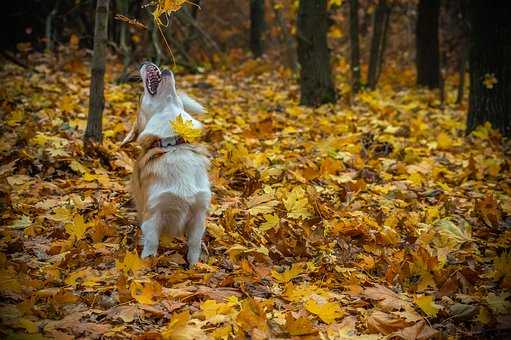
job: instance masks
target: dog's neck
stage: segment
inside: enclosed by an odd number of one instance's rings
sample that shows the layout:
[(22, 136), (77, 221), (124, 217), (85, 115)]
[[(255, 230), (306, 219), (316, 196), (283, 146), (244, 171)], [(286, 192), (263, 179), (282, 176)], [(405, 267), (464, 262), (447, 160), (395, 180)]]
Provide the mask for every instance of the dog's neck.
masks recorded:
[(141, 123), (142, 129), (137, 140), (141, 140), (148, 136), (155, 136), (161, 139), (173, 138), (178, 136), (176, 132), (172, 128), (171, 122), (173, 122), (180, 114), (184, 120), (191, 121), (195, 128), (202, 128), (202, 124), (189, 115), (183, 108), (170, 101), (164, 106), (160, 110), (150, 116), (146, 115), (151, 112), (143, 109), (147, 109), (147, 107), (142, 109), (141, 112), (142, 116), (149, 120)]

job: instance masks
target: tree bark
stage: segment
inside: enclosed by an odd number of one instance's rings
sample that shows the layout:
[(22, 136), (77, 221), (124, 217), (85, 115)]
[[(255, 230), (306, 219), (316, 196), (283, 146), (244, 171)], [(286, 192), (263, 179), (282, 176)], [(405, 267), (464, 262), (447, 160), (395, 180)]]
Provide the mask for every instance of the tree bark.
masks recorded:
[[(469, 0), (468, 5), (468, 10), (470, 26), (469, 59), (470, 88), (469, 101), (469, 109), (467, 121), (467, 132), (472, 131), (479, 125), (489, 122), (506, 136), (511, 136), (511, 20), (511, 3), (506, 1), (488, 0)], [(492, 84), (484, 83), (484, 79), (494, 79), (498, 82)]]
[(386, 0), (379, 0), (378, 4), (375, 10), (373, 18), (373, 31), (371, 41), (370, 55), (367, 84), (370, 89), (375, 89), (377, 82), (379, 73), (379, 69), (382, 63), (384, 45), (386, 38), (386, 33), (388, 26), (390, 11), (390, 7)]
[(466, 67), (468, 56), (468, 50), (466, 46), (465, 47), (466, 43), (463, 43), (458, 72), (459, 74), (459, 81), (457, 91), (457, 95), (456, 104), (460, 105), (463, 102), (465, 85), (465, 77)]
[(439, 47), (438, 28), (440, 5), (440, 0), (420, 0), (418, 6), (418, 16), (416, 30), (416, 51), (417, 85), (422, 86), (426, 86), (429, 88), (438, 88), (440, 85), (440, 58)]
[(278, 7), (279, 4), (275, 0), (271, 0), (271, 5), (274, 11), (276, 20), (280, 28), (281, 33), (280, 38), (281, 43), (285, 45), (285, 63), (287, 67), (296, 72), (297, 67), (296, 44), (289, 31), (288, 26), (286, 19), (283, 14), (282, 9)]
[(109, 0), (97, 0), (95, 19), (94, 41), (93, 54), (91, 65), (91, 78), (90, 89), (89, 110), (86, 129), (84, 138), (86, 146), (90, 142), (102, 143), (102, 117), (104, 106), (104, 78), (106, 58)]
[(392, 7), (392, 5), (388, 5), (385, 9), (383, 23), (383, 29), (379, 51), (378, 58), (376, 76), (375, 85), (375, 87), (378, 82), (384, 62), (384, 58), (385, 52), (387, 45), (388, 30), (390, 23), (390, 18)]
[(350, 39), (351, 61), (352, 85), (352, 92), (357, 94), (360, 89), (360, 67), (359, 36), (358, 13), (358, 0), (350, 0)]
[(263, 53), (263, 46), (262, 37), (264, 29), (265, 24), (264, 13), (264, 0), (250, 0), (250, 48), (253, 54), (256, 58), (260, 57)]
[(60, 0), (56, 0), (53, 8), (47, 17), (45, 21), (45, 25), (46, 45), (46, 49), (49, 51), (53, 51), (54, 47), (54, 21), (56, 14), (57, 16), (58, 9), (60, 2)]
[(330, 60), (330, 53), (327, 44), (328, 16), (327, 15), (327, 0), (300, 0), (297, 20), (298, 58), (301, 67), (300, 74), (301, 104), (308, 106), (318, 106), (325, 103), (335, 102), (336, 98), (336, 93), (332, 78)]
[[(119, 83), (126, 82), (128, 78), (128, 71), (130, 63), (132, 58), (131, 49), (128, 42), (128, 25), (125, 23), (120, 23), (119, 43), (120, 47), (123, 57), (123, 69), (120, 75), (117, 80)], [(129, 0), (117, 0), (116, 3), (118, 12), (123, 15), (129, 17)]]

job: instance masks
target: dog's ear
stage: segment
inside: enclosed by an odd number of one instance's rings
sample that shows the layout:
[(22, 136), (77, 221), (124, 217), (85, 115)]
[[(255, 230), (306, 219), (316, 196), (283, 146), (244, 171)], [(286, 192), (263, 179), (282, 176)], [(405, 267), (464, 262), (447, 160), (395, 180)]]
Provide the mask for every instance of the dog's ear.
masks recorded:
[(120, 145), (121, 147), (133, 141), (137, 138), (138, 134), (138, 132), (137, 123), (135, 122), (130, 130)]

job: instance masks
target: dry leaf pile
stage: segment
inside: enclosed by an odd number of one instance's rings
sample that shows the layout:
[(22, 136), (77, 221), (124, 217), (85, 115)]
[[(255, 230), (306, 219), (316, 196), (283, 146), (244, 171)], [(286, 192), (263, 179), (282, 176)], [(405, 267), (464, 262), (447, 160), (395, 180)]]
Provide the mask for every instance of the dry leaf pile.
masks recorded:
[[(82, 337), (190, 339), (267, 338), (379, 339), (386, 335), (404, 339), (425, 339), (443, 334), (463, 337), (510, 334), (511, 316), (511, 206), (510, 145), (487, 125), (464, 137), (464, 111), (448, 104), (442, 111), (435, 93), (391, 86), (391, 77), (385, 75), (380, 90), (363, 93), (347, 102), (311, 109), (298, 106), (298, 89), (292, 77), (261, 62), (248, 62), (231, 70), (176, 76), (179, 86), (205, 103), (210, 111), (200, 119), (208, 129), (202, 139), (214, 156), (211, 174), (214, 194), (205, 241), (209, 254), (203, 254), (202, 263), (190, 270), (185, 268), (185, 242), (173, 239), (163, 239), (158, 257), (144, 262), (138, 256), (139, 229), (126, 187), (136, 146), (118, 147), (135, 117), (141, 84), (113, 85), (115, 67), (108, 71), (103, 147), (95, 160), (84, 155), (81, 137), (85, 128), (89, 82), (87, 66), (74, 61), (57, 69), (39, 61), (35, 74), (9, 64), (2, 66), (1, 77), (6, 80), (0, 91), (2, 109), (0, 186), (1, 226), (0, 285), (1, 336), (72, 339)], [(348, 86), (339, 75), (340, 88)], [(336, 74), (346, 74), (339, 65)]]

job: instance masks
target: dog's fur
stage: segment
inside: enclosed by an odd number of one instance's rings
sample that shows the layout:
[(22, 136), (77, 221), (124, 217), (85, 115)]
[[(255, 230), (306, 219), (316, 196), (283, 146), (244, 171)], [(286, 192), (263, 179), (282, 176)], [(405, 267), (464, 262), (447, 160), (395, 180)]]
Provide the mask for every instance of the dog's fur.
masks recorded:
[(185, 94), (176, 92), (174, 76), (168, 71), (160, 73), (161, 79), (154, 94), (148, 90), (148, 67), (157, 67), (153, 64), (144, 63), (139, 70), (145, 87), (136, 124), (122, 143), (125, 144), (135, 139), (142, 148), (142, 152), (134, 165), (131, 186), (137, 209), (139, 220), (141, 224), (143, 245), (142, 257), (156, 256), (161, 233), (177, 236), (186, 235), (188, 247), (187, 260), (190, 266), (196, 263), (200, 258), (202, 238), (205, 228), (205, 221), (210, 202), (211, 194), (208, 176), (209, 161), (207, 152), (203, 147), (186, 143), (164, 147), (154, 146), (155, 141), (168, 140), (177, 137), (170, 124), (179, 115), (190, 122), (197, 128), (202, 128), (202, 124), (193, 118), (190, 113), (199, 114), (204, 112), (203, 106)]

